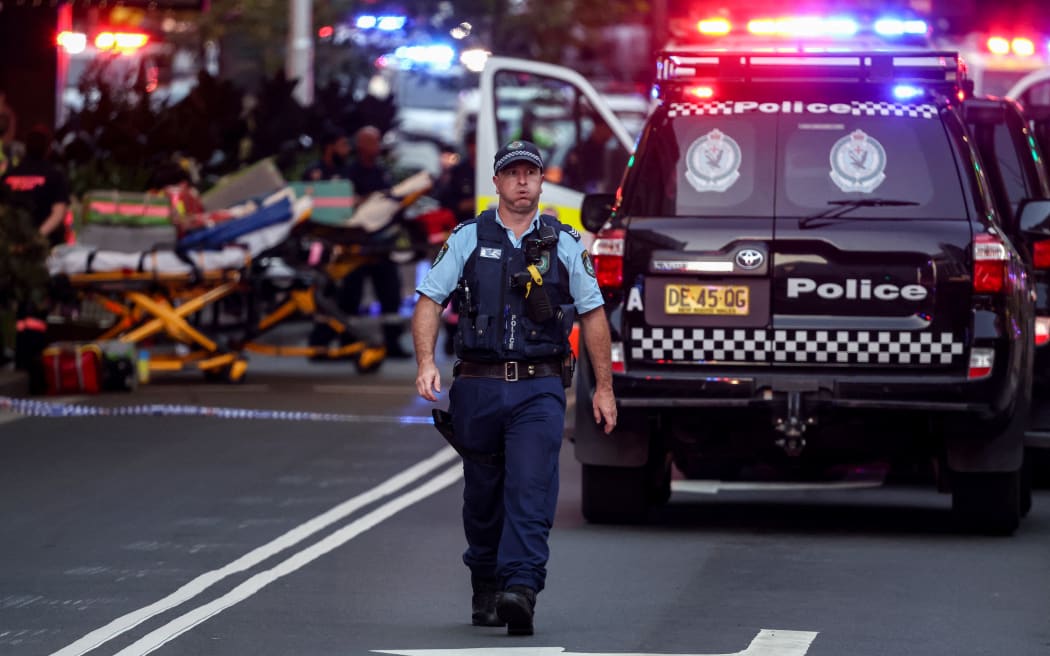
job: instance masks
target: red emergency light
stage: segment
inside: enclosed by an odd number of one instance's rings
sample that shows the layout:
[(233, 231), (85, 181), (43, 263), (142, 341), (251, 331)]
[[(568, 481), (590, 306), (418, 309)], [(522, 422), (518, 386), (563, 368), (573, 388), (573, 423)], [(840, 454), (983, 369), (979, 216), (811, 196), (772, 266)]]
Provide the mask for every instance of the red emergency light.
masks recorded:
[(131, 53), (136, 51), (146, 45), (149, 41), (149, 37), (146, 33), (123, 32), (112, 32), (106, 31), (98, 34), (94, 40), (95, 47), (100, 50), (113, 51), (117, 51), (123, 53)]
[(1036, 51), (1035, 44), (1033, 40), (1027, 37), (1008, 37), (1000, 35), (992, 35), (986, 41), (985, 46), (990, 53), (1001, 56), (1012, 55), (1019, 57), (1030, 57), (1034, 55)]
[(87, 38), (86, 34), (80, 32), (64, 31), (58, 34), (56, 38), (56, 43), (61, 47), (69, 54), (74, 55), (83, 52), (86, 48), (87, 42)]

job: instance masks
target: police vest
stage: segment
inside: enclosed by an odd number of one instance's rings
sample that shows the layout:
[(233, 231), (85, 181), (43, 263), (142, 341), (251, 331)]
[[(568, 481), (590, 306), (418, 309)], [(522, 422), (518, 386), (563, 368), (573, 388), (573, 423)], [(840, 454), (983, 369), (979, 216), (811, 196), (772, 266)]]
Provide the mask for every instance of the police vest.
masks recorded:
[[(486, 362), (559, 359), (570, 352), (568, 340), (575, 318), (575, 309), (570, 292), (568, 271), (557, 256), (557, 245), (544, 253), (536, 268), (542, 276), (542, 286), (554, 311), (551, 319), (538, 323), (529, 318), (526, 309), (525, 289), (512, 283), (512, 276), (527, 269), (523, 248), (514, 248), (505, 229), (495, 221), (495, 211), (487, 210), (473, 220), (477, 225), (477, 245), (465, 263), (456, 296), (460, 319), (455, 341), (456, 356), (462, 360)], [(541, 215), (540, 222), (555, 228), (558, 234), (571, 229), (550, 216)], [(523, 237), (522, 244), (535, 233), (533, 231)]]

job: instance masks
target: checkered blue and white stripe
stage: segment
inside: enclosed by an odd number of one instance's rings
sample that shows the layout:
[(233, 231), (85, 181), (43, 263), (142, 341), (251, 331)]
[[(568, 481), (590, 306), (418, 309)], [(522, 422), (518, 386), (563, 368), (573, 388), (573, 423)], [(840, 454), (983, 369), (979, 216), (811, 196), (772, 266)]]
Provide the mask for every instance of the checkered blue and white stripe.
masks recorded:
[[(930, 104), (907, 104), (878, 101), (852, 101), (850, 114), (854, 116), (887, 116), (932, 119), (938, 116), (937, 106)], [(670, 118), (696, 116), (704, 116), (761, 113), (752, 105), (748, 105), (747, 109), (740, 110), (740, 105), (732, 101), (713, 101), (705, 103), (693, 103), (675, 102), (670, 104), (668, 114)], [(776, 114), (780, 112), (781, 104), (769, 103), (778, 107)], [(794, 101), (790, 107), (795, 108)]]
[(808, 364), (914, 365), (953, 365), (964, 354), (964, 343), (949, 332), (880, 331), (868, 330), (798, 330), (684, 328), (651, 328), (635, 327), (630, 330), (628, 347), (632, 358), (638, 360), (666, 360), (686, 363), (705, 362), (762, 362)]
[(874, 101), (856, 102), (852, 102), (852, 115), (857, 116), (890, 116), (933, 119), (938, 116), (936, 105), (926, 104), (916, 105)]

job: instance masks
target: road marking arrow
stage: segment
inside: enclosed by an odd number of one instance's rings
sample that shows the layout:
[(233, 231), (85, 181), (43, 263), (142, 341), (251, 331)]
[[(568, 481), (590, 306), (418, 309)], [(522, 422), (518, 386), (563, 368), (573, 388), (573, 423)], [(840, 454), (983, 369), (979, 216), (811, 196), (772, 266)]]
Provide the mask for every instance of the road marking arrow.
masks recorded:
[(521, 647), (499, 648), (435, 649), (407, 650), (371, 650), (375, 653), (390, 654), (400, 656), (805, 656), (811, 644), (817, 635), (817, 632), (761, 629), (746, 650), (727, 654), (690, 654), (622, 653), (566, 652), (563, 647)]

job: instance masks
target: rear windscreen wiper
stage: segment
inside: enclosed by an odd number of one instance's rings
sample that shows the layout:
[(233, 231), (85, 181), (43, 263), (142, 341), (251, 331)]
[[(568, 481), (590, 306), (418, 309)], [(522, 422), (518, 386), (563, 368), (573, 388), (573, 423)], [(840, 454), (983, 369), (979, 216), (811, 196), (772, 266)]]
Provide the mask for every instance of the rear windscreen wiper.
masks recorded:
[(799, 224), (799, 229), (805, 229), (813, 222), (820, 219), (830, 219), (837, 218), (856, 208), (865, 207), (894, 207), (919, 205), (918, 202), (907, 200), (875, 198), (863, 198), (865, 199), (834, 200), (827, 203), (833, 207), (818, 214), (800, 219)]

